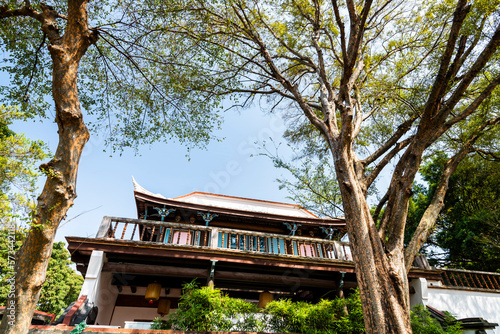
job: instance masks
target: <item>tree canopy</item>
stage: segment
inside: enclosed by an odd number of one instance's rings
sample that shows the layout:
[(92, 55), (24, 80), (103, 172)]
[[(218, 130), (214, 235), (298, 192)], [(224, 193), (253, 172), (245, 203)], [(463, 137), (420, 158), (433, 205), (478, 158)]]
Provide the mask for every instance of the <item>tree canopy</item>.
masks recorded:
[[(153, 25), (141, 21), (140, 12), (133, 12), (127, 4), (119, 1), (108, 1), (88, 4), (89, 29), (98, 37), (87, 51), (79, 65), (78, 74), (79, 101), (84, 110), (87, 122), (94, 131), (107, 139), (107, 143), (114, 149), (136, 148), (140, 145), (161, 141), (177, 140), (188, 147), (205, 145), (212, 137), (212, 129), (220, 126), (219, 108), (202, 94), (190, 95), (182, 81), (172, 82), (165, 74), (177, 65), (173, 59), (163, 58), (164, 45), (174, 45), (165, 36), (158, 33)], [(48, 46), (52, 45), (48, 32), (41, 29), (40, 14), (52, 10), (59, 34), (63, 36), (67, 28), (69, 6), (65, 3), (55, 3), (45, 7), (41, 1), (29, 1), (24, 8), (16, 1), (6, 1), (1, 10), (5, 11), (0, 29), (1, 47), (6, 56), (0, 68), (9, 75), (10, 81), (0, 87), (0, 100), (7, 105), (15, 105), (28, 117), (48, 118), (53, 116), (53, 106), (49, 98), (53, 88), (52, 72), (53, 64)], [(193, 67), (188, 75), (193, 78), (200, 78), (198, 83), (201, 87), (208, 78), (201, 70)], [(135, 33), (134, 26), (142, 27), (140, 34)], [(183, 47), (178, 45), (178, 54), (182, 57)]]

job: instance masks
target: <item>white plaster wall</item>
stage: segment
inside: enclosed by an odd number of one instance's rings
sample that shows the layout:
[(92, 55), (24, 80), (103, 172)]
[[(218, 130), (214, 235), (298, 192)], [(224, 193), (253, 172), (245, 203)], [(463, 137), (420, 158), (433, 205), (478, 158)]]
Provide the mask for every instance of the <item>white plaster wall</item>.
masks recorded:
[(110, 325), (115, 326), (121, 326), (123, 329), (125, 321), (146, 320), (153, 321), (156, 317), (160, 317), (157, 313), (157, 308), (149, 308), (127, 307), (117, 306), (114, 310), (113, 317), (112, 317)]
[[(157, 314), (157, 308), (147, 308), (131, 307), (115, 306), (118, 295), (126, 295), (145, 296), (146, 291), (146, 287), (137, 287), (135, 292), (128, 286), (122, 286), (122, 292), (118, 292), (117, 286), (111, 285), (112, 273), (106, 273), (101, 274), (102, 287), (99, 292), (100, 302), (98, 315), (96, 323), (101, 325), (124, 326), (124, 321), (133, 321), (136, 319), (148, 319), (153, 320), (160, 315)], [(165, 289), (161, 289), (160, 297), (180, 298), (181, 294), (181, 289), (170, 289), (169, 294), (165, 294)], [(170, 314), (175, 310), (171, 309)]]
[(98, 315), (96, 320), (96, 324), (103, 325), (109, 325), (118, 294), (118, 290), (116, 286), (111, 285), (113, 274), (106, 272), (101, 274), (100, 284), (98, 292)]
[(410, 306), (412, 307), (418, 304), (426, 304), (427, 302), (428, 291), (427, 282), (425, 278), (420, 278), (416, 279), (411, 279), (410, 284), (413, 288), (414, 288), (415, 292), (414, 294), (410, 294)]
[[(461, 290), (437, 288), (429, 286), (428, 289), (427, 300), (424, 300), (424, 304), (431, 306), (439, 310), (445, 310), (453, 314), (458, 318), (480, 317), (491, 323), (496, 323), (500, 324), (500, 293), (491, 293)], [(500, 327), (497, 326), (494, 331), (487, 331), (490, 333), (500, 334)]]

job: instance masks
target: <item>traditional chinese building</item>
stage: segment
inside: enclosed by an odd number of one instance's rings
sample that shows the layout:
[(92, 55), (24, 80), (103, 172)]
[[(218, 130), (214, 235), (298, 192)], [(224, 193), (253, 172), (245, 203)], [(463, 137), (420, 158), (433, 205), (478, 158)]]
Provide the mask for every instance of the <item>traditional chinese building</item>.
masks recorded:
[[(263, 304), (271, 298), (286, 298), (315, 302), (322, 298), (333, 298), (357, 285), (349, 244), (341, 241), (346, 228), (344, 219), (320, 218), (297, 205), (197, 192), (175, 198), (169, 198), (147, 191), (134, 181), (134, 192), (138, 219), (111, 217), (104, 217), (95, 238), (66, 237), (72, 258), (85, 279), (80, 298), (59, 321), (71, 324), (84, 320), (99, 325), (129, 327), (131, 323), (148, 323), (158, 316), (176, 309), (182, 285), (195, 279), (202, 285), (213, 285), (232, 296)], [(413, 286), (412, 295), (414, 302), (422, 302), (423, 286), (427, 284), (443, 284), (443, 271), (414, 267), (408, 274)]]

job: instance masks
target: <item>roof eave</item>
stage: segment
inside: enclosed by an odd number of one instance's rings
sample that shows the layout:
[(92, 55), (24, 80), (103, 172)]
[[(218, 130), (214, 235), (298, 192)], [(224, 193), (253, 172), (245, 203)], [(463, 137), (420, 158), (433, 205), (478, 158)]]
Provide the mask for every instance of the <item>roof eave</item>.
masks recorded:
[(310, 224), (335, 226), (341, 228), (345, 228), (345, 220), (341, 219), (299, 217), (273, 214), (258, 212), (239, 210), (205, 205), (190, 203), (172, 199), (161, 198), (140, 192), (134, 190), (134, 195), (137, 205), (139, 201), (147, 201), (157, 203), (157, 204), (174, 206), (185, 209), (204, 211), (208, 211), (212, 213), (225, 214), (249, 218), (255, 218), (272, 221), (283, 222), (289, 222)]

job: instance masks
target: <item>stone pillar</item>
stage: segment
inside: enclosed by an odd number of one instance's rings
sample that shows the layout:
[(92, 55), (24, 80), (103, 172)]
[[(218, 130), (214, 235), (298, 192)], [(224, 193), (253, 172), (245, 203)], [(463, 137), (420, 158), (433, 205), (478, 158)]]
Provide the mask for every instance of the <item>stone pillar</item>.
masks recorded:
[(103, 251), (98, 251), (94, 250), (91, 255), (84, 281), (80, 294), (80, 296), (87, 295), (87, 299), (89, 303), (94, 303), (96, 306), (98, 303), (98, 296), (99, 286), (103, 265), (105, 261), (105, 256)]
[(418, 304), (427, 305), (428, 299), (428, 289), (427, 280), (424, 278), (420, 278), (416, 279), (412, 279), (410, 283), (410, 287), (411, 286), (415, 289), (415, 293), (411, 295), (410, 296), (410, 306), (413, 307), (413, 306)]

